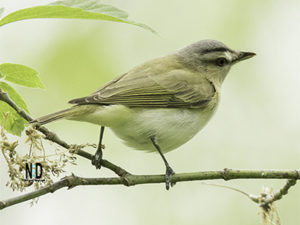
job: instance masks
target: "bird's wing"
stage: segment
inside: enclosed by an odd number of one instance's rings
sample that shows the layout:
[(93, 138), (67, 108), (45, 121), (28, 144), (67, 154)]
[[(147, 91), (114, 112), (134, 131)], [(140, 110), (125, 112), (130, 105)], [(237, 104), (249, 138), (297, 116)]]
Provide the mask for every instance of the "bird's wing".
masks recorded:
[(132, 107), (176, 107), (197, 108), (201, 107), (211, 100), (215, 93), (215, 89), (213, 84), (205, 78), (196, 73), (186, 70), (177, 64), (165, 66), (168, 69), (161, 69), (163, 64), (162, 59), (155, 61), (151, 61), (133, 69), (127, 73), (113, 80), (89, 96), (72, 100), (68, 103), (77, 104), (96, 104), (105, 105), (120, 104)]

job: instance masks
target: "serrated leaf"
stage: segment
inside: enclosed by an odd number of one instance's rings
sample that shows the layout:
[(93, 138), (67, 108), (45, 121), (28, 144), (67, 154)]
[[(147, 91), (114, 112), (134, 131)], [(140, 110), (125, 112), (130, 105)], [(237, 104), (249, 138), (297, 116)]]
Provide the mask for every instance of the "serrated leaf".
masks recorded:
[[(8, 118), (6, 124), (6, 130), (12, 134), (20, 136), (22, 131), (24, 130), (24, 124), (28, 122), (27, 121), (17, 114), (14, 109), (11, 108), (7, 103), (0, 101), (0, 121), (2, 125), (2, 121), (3, 123), (5, 113), (9, 113)], [(18, 94), (16, 90), (8, 84), (4, 82), (0, 82), (0, 87), (3, 91), (8, 93), (9, 97), (21, 108), (22, 108), (28, 112), (28, 108), (25, 102), (22, 97)]]
[(116, 22), (120, 22), (135, 25), (141, 27), (152, 32), (152, 33), (156, 33), (153, 29), (148, 26), (144, 24), (135, 22), (128, 19), (127, 13), (113, 6), (101, 3), (99, 0), (64, 0), (62, 1), (57, 1), (45, 6), (38, 6), (19, 10), (9, 14), (0, 20), (0, 26), (13, 22), (23, 20), (37, 18), (54, 18), (77, 19), (84, 19), (103, 20)]
[(35, 70), (29, 67), (20, 64), (6, 63), (2, 63), (4, 64), (0, 64), (0, 70), (1, 76), (5, 78), (4, 79), (13, 83), (28, 87), (36, 88), (40, 88), (44, 89), (45, 88), (38, 76), (38, 72)]

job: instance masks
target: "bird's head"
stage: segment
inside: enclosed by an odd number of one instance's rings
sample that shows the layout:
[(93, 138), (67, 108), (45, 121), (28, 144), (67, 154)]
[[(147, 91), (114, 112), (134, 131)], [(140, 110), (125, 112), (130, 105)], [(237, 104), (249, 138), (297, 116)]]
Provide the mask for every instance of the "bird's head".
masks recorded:
[(255, 53), (251, 52), (235, 51), (229, 48), (221, 42), (213, 40), (203, 40), (192, 44), (180, 50), (176, 53), (180, 61), (185, 64), (185, 67), (192, 70), (197, 71), (205, 76), (210, 80), (215, 83), (221, 85), (232, 65), (236, 64), (236, 63), (252, 57), (256, 55)]

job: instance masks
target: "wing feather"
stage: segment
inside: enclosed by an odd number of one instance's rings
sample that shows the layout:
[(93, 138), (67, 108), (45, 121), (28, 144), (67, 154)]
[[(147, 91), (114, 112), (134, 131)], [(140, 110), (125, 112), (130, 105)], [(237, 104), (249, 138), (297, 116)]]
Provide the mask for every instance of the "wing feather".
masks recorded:
[(178, 107), (197, 108), (201, 107), (211, 100), (216, 91), (213, 84), (204, 77), (195, 72), (186, 70), (178, 62), (177, 64), (165, 66), (163, 70), (163, 60), (169, 60), (164, 58), (156, 59), (135, 68), (110, 82), (89, 96), (72, 100), (69, 102), (73, 104), (98, 104), (103, 105), (120, 104), (132, 107)]

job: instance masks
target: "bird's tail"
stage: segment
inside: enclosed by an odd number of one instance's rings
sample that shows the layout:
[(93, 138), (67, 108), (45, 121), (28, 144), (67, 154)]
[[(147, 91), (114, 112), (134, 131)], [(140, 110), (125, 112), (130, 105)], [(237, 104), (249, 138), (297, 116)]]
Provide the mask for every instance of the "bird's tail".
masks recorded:
[(29, 122), (32, 124), (36, 123), (42, 125), (43, 125), (53, 121), (58, 120), (63, 118), (70, 119), (68, 118), (79, 116), (77, 115), (82, 114), (82, 110), (77, 106), (76, 106), (63, 110), (47, 115), (43, 116), (32, 121)]

